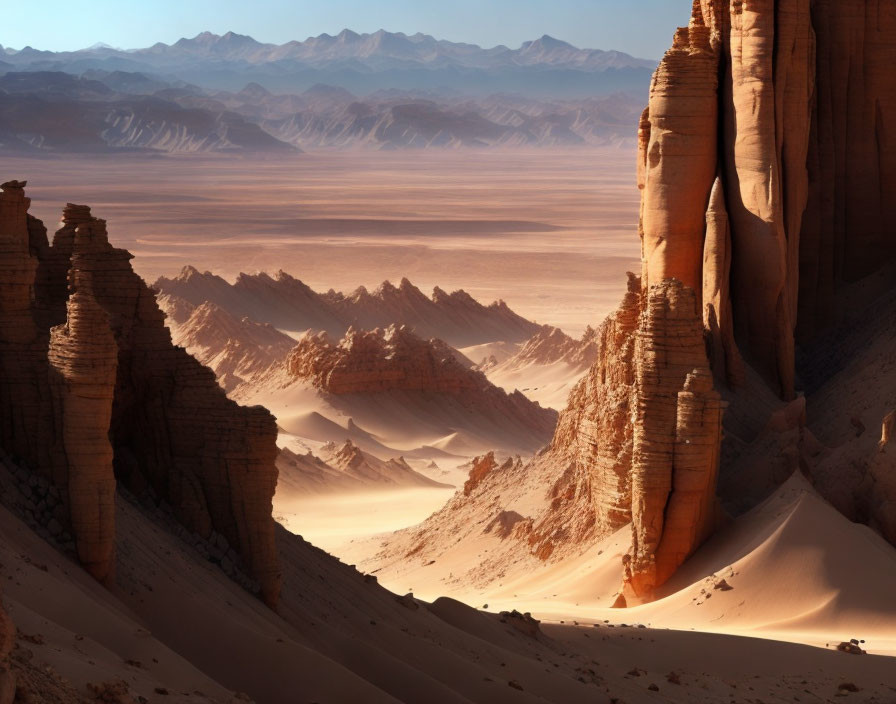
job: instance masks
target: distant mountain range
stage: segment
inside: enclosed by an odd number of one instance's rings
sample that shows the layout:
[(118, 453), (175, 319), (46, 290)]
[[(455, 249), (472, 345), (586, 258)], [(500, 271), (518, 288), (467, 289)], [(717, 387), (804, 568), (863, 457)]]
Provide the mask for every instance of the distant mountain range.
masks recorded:
[(169, 83), (143, 74), (91, 69), (80, 76), (59, 72), (8, 72), (0, 76), (0, 148), (7, 151), (90, 152), (133, 150), (161, 152), (257, 152), (291, 155), (303, 150), (361, 147), (371, 149), (486, 147), (501, 146), (578, 146), (616, 143), (634, 139), (632, 128), (641, 112), (642, 101), (628, 93), (574, 100), (548, 100), (508, 94), (474, 97), (449, 97), (419, 91), (381, 90), (363, 99), (338, 86), (316, 85), (300, 94), (276, 94), (253, 82), (237, 92), (210, 91), (182, 82)]
[(504, 45), (486, 49), (476, 45), (439, 40), (423, 34), (408, 35), (381, 31), (371, 34), (358, 34), (347, 29), (334, 36), (326, 34), (280, 45), (261, 43), (251, 37), (230, 32), (220, 36), (206, 31), (190, 39), (183, 38), (171, 45), (159, 43), (145, 49), (122, 50), (99, 44), (78, 51), (58, 52), (39, 50), (29, 46), (17, 51), (0, 48), (0, 70), (35, 71), (60, 71), (79, 75), (90, 70), (118, 71), (158, 75), (169, 81), (187, 81), (208, 89), (237, 91), (251, 81), (277, 92), (301, 92), (319, 83), (342, 87), (362, 96), (383, 89), (454, 91), (469, 95), (509, 92), (542, 97), (583, 97), (629, 90), (644, 92), (656, 62), (632, 57), (621, 52), (579, 48), (546, 35), (512, 50)]
[(232, 111), (213, 111), (186, 106), (150, 95), (129, 95), (116, 92), (101, 82), (58, 72), (34, 72), (30, 73), (8, 73), (0, 77), (0, 149), (7, 151), (72, 152), (138, 151), (185, 152), (237, 152), (298, 153), (297, 149), (274, 137), (258, 125)]
[(75, 52), (0, 49), (0, 150), (54, 152), (150, 151), (155, 152), (224, 152), (294, 154), (304, 150), (359, 147), (371, 149), (578, 146), (631, 141), (654, 63), (617, 52), (578, 48), (547, 36), (513, 49), (438, 41), (431, 36), (381, 32), (362, 35), (346, 30), (335, 36), (326, 35), (281, 45), (263, 44), (243, 35), (203, 33), (189, 40), (126, 51), (99, 44)]

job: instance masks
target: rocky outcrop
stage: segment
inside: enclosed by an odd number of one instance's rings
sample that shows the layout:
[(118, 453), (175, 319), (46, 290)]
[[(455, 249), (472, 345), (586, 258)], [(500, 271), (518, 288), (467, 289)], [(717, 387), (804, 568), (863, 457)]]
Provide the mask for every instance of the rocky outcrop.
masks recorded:
[(336, 344), (324, 333), (306, 337), (296, 345), (286, 361), (287, 372), (292, 378), (309, 381), (326, 394), (337, 396), (368, 394), (408, 393), (456, 399), (469, 413), (473, 410), (495, 414), (518, 429), (524, 429), (536, 436), (550, 435), (556, 420), (556, 412), (541, 407), (518, 392), (509, 394), (491, 384), (482, 373), (469, 369), (458, 360), (455, 350), (439, 340), (421, 340), (405, 327), (391, 326), (384, 330), (363, 331), (351, 330)]
[(560, 416), (551, 449), (561, 466), (569, 459), (580, 478), (581, 492), (594, 502), (593, 506), (579, 507), (595, 512), (597, 530), (609, 533), (628, 523), (631, 518), (631, 472), (633, 429), (631, 416), (636, 406), (635, 383), (635, 343), (643, 296), (639, 278), (629, 274), (628, 290), (619, 309), (605, 320), (597, 330), (597, 360), (589, 372), (572, 391), (567, 408)]
[[(716, 372), (723, 361), (731, 370), (718, 376), (735, 382), (742, 377), (729, 321), (732, 316), (739, 349), (783, 398), (793, 398), (795, 386), (795, 333), (805, 344), (844, 312), (835, 294), (849, 283), (871, 274), (896, 255), (896, 243), (884, 224), (894, 219), (891, 175), (896, 167), (896, 153), (886, 138), (896, 117), (896, 79), (887, 68), (894, 56), (893, 44), (884, 39), (896, 26), (896, 10), (861, 0), (834, 2), (826, 0), (758, 0), (730, 4), (701, 0), (695, 2), (690, 27), (678, 31), (674, 45), (655, 74), (646, 124), (642, 124), (643, 227), (647, 284), (670, 273), (704, 294), (708, 327), (713, 333)], [(677, 171), (680, 178), (670, 181), (667, 175)], [(698, 221), (706, 214), (706, 228)]]
[(584, 511), (594, 512), (593, 529), (599, 534), (607, 535), (632, 522), (632, 546), (625, 560), (625, 594), (629, 603), (648, 599), (710, 534), (716, 520), (715, 495), (721, 437), (722, 401), (714, 386), (705, 350), (702, 320), (698, 313), (695, 292), (677, 279), (666, 280), (643, 291), (640, 278), (630, 275), (628, 291), (619, 310), (608, 318), (597, 331), (598, 351), (596, 363), (571, 394), (569, 407), (561, 415), (550, 453), (556, 466), (570, 466), (561, 478), (563, 490), (555, 492), (554, 512), (536, 526), (535, 534), (550, 535)]
[(633, 445), (631, 475), (632, 547), (625, 559), (625, 594), (640, 599), (650, 599), (654, 593), (710, 534), (715, 526), (715, 496), (721, 438), (722, 401), (714, 389), (703, 342), (702, 320), (696, 315), (695, 292), (674, 279), (651, 287), (638, 329), (636, 346), (635, 389), (637, 404), (633, 417)]
[(650, 90), (650, 101), (647, 116), (649, 131), (640, 138), (646, 139), (641, 174), (643, 179), (641, 217), (643, 284), (645, 288), (676, 277), (691, 289), (702, 293), (703, 238), (708, 198), (717, 172), (718, 126), (718, 58), (710, 46), (710, 32), (698, 14), (688, 28), (679, 29), (675, 36), (674, 43), (657, 68)]
[(468, 477), (463, 486), (463, 492), (465, 496), (469, 496), (493, 470), (497, 468), (498, 464), (495, 458), (494, 452), (490, 452), (483, 456), (474, 458), (472, 464)]
[[(291, 385), (307, 385), (316, 388), (324, 401), (345, 416), (363, 413), (368, 424), (391, 416), (407, 433), (419, 423), (419, 430), (429, 442), (452, 441), (472, 450), (471, 455), (489, 448), (512, 452), (533, 452), (542, 448), (552, 436), (557, 418), (556, 411), (542, 407), (519, 392), (508, 393), (491, 383), (483, 373), (470, 369), (458, 359), (457, 351), (439, 340), (422, 340), (405, 327), (392, 327), (367, 331), (350, 330), (342, 340), (334, 342), (324, 333), (304, 337), (288, 356), (280, 375), (272, 376), (273, 392)], [(374, 409), (377, 417), (372, 418), (368, 409)]]
[(417, 337), (406, 327), (392, 326), (384, 330), (362, 331), (350, 329), (343, 339), (335, 345), (324, 333), (308, 337), (299, 342), (289, 356), (287, 366), (290, 373), (299, 378), (311, 378), (318, 387), (327, 392), (338, 395), (352, 393), (374, 393), (393, 390), (412, 391), (426, 391), (455, 395), (485, 387), (482, 377), (460, 365), (447, 345), (436, 339), (426, 341)]
[(27, 214), (29, 204), (20, 182), (7, 182), (0, 195), (0, 344), (0, 446), (17, 460), (54, 483), (65, 498), (62, 518), (71, 525), (80, 558), (95, 577), (108, 581), (113, 572), (115, 482), (120, 482), (144, 501), (165, 502), (187, 529), (207, 539), (216, 530), (240, 553), (267, 603), (276, 604), (280, 573), (275, 550), (271, 503), (276, 483), (276, 424), (264, 408), (242, 408), (228, 400), (215, 381), (214, 374), (173, 344), (153, 294), (131, 268), (129, 253), (110, 246), (104, 221), (93, 218), (88, 207), (68, 204), (51, 246), (41, 223)]

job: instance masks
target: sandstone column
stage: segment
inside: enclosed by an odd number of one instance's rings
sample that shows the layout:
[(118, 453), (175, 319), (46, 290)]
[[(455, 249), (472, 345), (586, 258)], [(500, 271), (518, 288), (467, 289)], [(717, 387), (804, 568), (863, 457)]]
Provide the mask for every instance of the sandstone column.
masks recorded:
[(631, 475), (632, 499), (632, 547), (625, 559), (624, 594), (627, 603), (651, 599), (654, 593), (709, 534), (715, 500), (719, 442), (721, 437), (721, 401), (712, 388), (712, 378), (705, 353), (702, 320), (696, 311), (696, 292), (673, 278), (651, 286), (638, 330), (636, 354), (636, 377), (637, 405), (633, 419), (634, 430)]
[(51, 369), (56, 373), (51, 375), (63, 408), (63, 444), (68, 466), (68, 494), (72, 525), (80, 560), (87, 570), (100, 581), (108, 581), (113, 573), (115, 537), (115, 479), (113, 467), (113, 452), (109, 437), (117, 364), (117, 346), (106, 314), (90, 292), (77, 290), (69, 299), (67, 324), (52, 329), (49, 354)]
[(735, 340), (733, 317), (730, 296), (731, 236), (723, 184), (720, 176), (714, 184), (706, 214), (706, 233), (703, 256), (703, 324), (709, 335), (712, 366), (717, 378), (732, 387), (742, 384), (744, 379), (743, 363)]
[(707, 205), (718, 166), (718, 57), (711, 47), (709, 28), (705, 26), (700, 8), (697, 3), (690, 26), (677, 31), (673, 46), (666, 54), (656, 71), (651, 85), (648, 111), (649, 139), (644, 148), (645, 130), (643, 124), (639, 132), (643, 163), (639, 163), (640, 179), (643, 183), (642, 198), (643, 257), (646, 277), (642, 283), (645, 289), (666, 279), (677, 278), (700, 295), (702, 291), (703, 246)]

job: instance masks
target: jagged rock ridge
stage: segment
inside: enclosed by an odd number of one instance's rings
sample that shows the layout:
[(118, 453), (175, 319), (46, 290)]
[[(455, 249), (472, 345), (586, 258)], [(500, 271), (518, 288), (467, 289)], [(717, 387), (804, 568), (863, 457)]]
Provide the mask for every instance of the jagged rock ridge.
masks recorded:
[(429, 298), (405, 278), (396, 286), (387, 281), (371, 293), (362, 286), (349, 295), (333, 291), (319, 294), (299, 280), (281, 271), (272, 277), (265, 273), (253, 275), (241, 274), (233, 284), (209, 272), (202, 273), (188, 265), (173, 279), (161, 277), (152, 287), (163, 296), (166, 306), (179, 308), (170, 315), (179, 324), (189, 308), (211, 302), (237, 319), (248, 318), (260, 323), (268, 323), (279, 329), (294, 331), (316, 330), (340, 337), (351, 327), (368, 330), (394, 324), (410, 326), (420, 337), (437, 337), (458, 348), (493, 341), (523, 341), (539, 331), (539, 326), (513, 312), (504, 301), (497, 301), (487, 306), (480, 304), (463, 290), (448, 293), (437, 287)]
[(115, 486), (120, 482), (139, 497), (168, 504), (186, 528), (206, 538), (216, 530), (241, 554), (268, 604), (276, 604), (280, 572), (275, 549), (271, 502), (276, 482), (276, 427), (273, 417), (262, 408), (242, 408), (226, 398), (210, 371), (173, 343), (152, 293), (130, 267), (131, 254), (110, 246), (104, 221), (92, 217), (88, 206), (67, 205), (51, 246), (42, 223), (27, 213), (30, 201), (24, 194), (24, 183), (12, 181), (0, 186), (0, 246), (3, 250), (0, 295), (0, 447), (57, 486), (64, 496), (62, 519), (72, 527), (80, 559), (97, 579), (113, 579)]
[(179, 325), (170, 325), (173, 343), (184, 348), (213, 371), (222, 387), (228, 391), (281, 363), (296, 344), (294, 339), (278, 331), (270, 325), (257, 323), (247, 318), (239, 320), (215, 304), (206, 302), (190, 311), (191, 305), (168, 300), (159, 304), (164, 309), (172, 308), (171, 318), (181, 317)]

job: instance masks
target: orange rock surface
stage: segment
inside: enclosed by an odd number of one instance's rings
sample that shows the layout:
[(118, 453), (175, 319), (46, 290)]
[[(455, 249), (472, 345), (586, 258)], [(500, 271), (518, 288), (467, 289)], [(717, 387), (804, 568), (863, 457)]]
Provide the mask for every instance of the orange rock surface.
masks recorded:
[[(578, 488), (569, 495), (592, 496), (597, 530), (608, 533), (632, 521), (632, 547), (625, 559), (624, 601), (648, 599), (712, 532), (721, 459), (723, 392), (732, 404), (731, 424), (739, 435), (728, 447), (727, 462), (732, 465), (744, 454), (743, 472), (756, 470), (749, 446), (781, 406), (797, 396), (797, 339), (810, 359), (815, 338), (827, 328), (856, 316), (879, 292), (892, 289), (896, 242), (891, 226), (896, 200), (896, 73), (891, 69), (896, 58), (896, 6), (869, 0), (694, 0), (689, 26), (679, 29), (653, 77), (648, 104), (638, 127), (638, 186), (641, 191), (642, 278), (632, 281), (622, 306), (598, 331), (598, 360), (570, 397), (570, 406), (561, 416), (552, 451), (559, 462), (571, 461)], [(893, 533), (882, 481), (827, 475), (822, 486), (851, 510), (847, 512)], [(764, 442), (806, 466), (808, 454), (819, 451), (807, 437), (787, 438), (806, 423), (806, 414)], [(878, 456), (873, 476), (886, 476)]]

